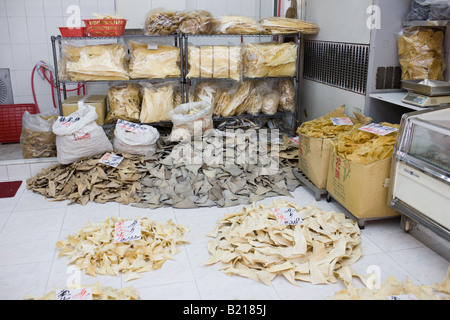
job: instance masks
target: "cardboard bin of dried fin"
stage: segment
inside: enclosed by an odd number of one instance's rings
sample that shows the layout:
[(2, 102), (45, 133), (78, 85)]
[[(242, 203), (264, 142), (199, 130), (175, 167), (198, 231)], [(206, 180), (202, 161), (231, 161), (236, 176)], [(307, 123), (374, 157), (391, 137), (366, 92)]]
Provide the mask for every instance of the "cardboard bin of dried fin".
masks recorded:
[[(333, 143), (334, 150), (339, 157), (356, 162), (361, 164), (366, 165), (390, 158), (392, 156), (397, 136), (398, 131), (395, 131), (389, 134), (383, 136), (359, 130), (363, 125), (356, 125), (346, 134), (339, 135)], [(400, 125), (383, 122), (379, 124), (381, 125), (398, 129)]]
[[(240, 275), (269, 285), (277, 275), (283, 275), (291, 284), (298, 285), (297, 280), (305, 281), (317, 284), (336, 283), (335, 271), (345, 266), (351, 265), (361, 257), (361, 247), (360, 230), (356, 221), (346, 218), (344, 213), (330, 212), (323, 211), (313, 205), (306, 207), (301, 207), (293, 203), (282, 200), (276, 200), (271, 204), (262, 204), (254, 203), (235, 213), (229, 214), (218, 221), (219, 225), (207, 235), (216, 239), (209, 241), (208, 247), (211, 257), (205, 264), (210, 265), (221, 262), (220, 270), (228, 274)], [(295, 209), (303, 221), (303, 225), (280, 225), (272, 209), (290, 207)]]
[(169, 220), (165, 224), (145, 218), (140, 219), (141, 227), (141, 239), (118, 243), (114, 242), (115, 223), (125, 219), (117, 217), (113, 217), (101, 223), (90, 223), (73, 234), (68, 236), (67, 240), (60, 240), (56, 245), (60, 250), (58, 257), (68, 256), (67, 264), (72, 264), (92, 276), (101, 275), (117, 275), (121, 272), (125, 274), (125, 282), (138, 278), (140, 273), (160, 269), (167, 259), (173, 259), (178, 250), (177, 245), (188, 242), (184, 238), (188, 229)]

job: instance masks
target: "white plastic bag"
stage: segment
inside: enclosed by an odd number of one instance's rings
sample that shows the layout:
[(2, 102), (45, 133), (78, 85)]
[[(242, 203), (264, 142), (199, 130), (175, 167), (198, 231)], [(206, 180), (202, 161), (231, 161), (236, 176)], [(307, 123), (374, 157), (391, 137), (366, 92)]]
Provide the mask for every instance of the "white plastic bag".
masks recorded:
[(114, 150), (121, 153), (126, 153), (147, 156), (152, 155), (156, 150), (156, 143), (160, 136), (158, 131), (156, 128), (146, 125), (141, 125), (119, 119), (117, 122), (114, 133), (114, 141), (113, 139)]
[(64, 164), (69, 164), (82, 158), (91, 156), (112, 150), (112, 145), (101, 126), (96, 123), (98, 116), (94, 107), (90, 105), (81, 105), (79, 109), (68, 116), (59, 116), (52, 128), (56, 136), (57, 158), (59, 163)]
[(55, 135), (52, 131), (52, 126), (56, 119), (56, 116), (47, 116), (40, 114), (31, 114), (27, 111), (24, 111), (22, 118), (22, 132), (20, 137), (20, 141), (22, 148), (22, 155), (24, 159), (47, 157), (56, 157), (56, 139)]
[(191, 102), (179, 105), (174, 109), (169, 112), (173, 125), (171, 136), (170, 135), (171, 141), (183, 141), (190, 140), (193, 136), (198, 134), (200, 136), (209, 130), (213, 129), (212, 112), (212, 107), (210, 102), (206, 101), (199, 101), (197, 102)]

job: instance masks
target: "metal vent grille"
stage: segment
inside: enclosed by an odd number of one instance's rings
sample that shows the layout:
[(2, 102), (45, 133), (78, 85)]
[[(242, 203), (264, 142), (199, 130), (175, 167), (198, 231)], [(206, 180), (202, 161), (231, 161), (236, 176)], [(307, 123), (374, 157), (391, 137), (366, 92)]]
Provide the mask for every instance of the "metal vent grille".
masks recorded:
[(307, 40), (305, 44), (303, 76), (304, 78), (361, 94), (365, 94), (366, 90), (369, 55), (369, 45), (342, 43), (321, 41)]
[(11, 86), (10, 74), (9, 69), (0, 69), (0, 105), (9, 104), (13, 104), (13, 98)]

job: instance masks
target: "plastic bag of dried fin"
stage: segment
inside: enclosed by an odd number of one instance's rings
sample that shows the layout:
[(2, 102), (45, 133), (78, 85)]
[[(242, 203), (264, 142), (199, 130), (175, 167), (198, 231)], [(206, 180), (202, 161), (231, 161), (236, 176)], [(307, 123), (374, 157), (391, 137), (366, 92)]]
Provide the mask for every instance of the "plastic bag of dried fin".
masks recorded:
[(167, 206), (186, 208), (216, 206), (231, 206), (239, 204), (248, 204), (268, 197), (282, 195), (288, 196), (301, 184), (291, 171), (295, 163), (293, 156), (296, 148), (288, 145), (278, 138), (267, 141), (263, 131), (237, 129), (233, 133), (216, 131), (216, 134), (199, 141), (194, 140), (176, 144), (170, 141), (169, 137), (161, 137), (157, 144), (157, 150), (151, 158), (145, 159), (141, 156), (115, 153), (125, 158), (116, 168), (99, 163), (102, 154), (80, 160), (67, 165), (55, 165), (27, 180), (27, 188), (55, 200), (68, 200), (72, 203), (85, 204), (91, 202), (104, 203), (112, 201), (150, 209)]

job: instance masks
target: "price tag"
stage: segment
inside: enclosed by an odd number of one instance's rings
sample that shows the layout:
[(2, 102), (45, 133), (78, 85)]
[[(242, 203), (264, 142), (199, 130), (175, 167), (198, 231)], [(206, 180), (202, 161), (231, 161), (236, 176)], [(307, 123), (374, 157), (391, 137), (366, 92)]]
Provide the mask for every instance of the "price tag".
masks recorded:
[(299, 217), (298, 212), (293, 208), (289, 207), (285, 208), (273, 208), (273, 211), (276, 217), (278, 222), (283, 225), (295, 225), (299, 224), (302, 225), (304, 224), (303, 220)]
[(140, 221), (141, 220), (138, 219), (134, 220), (129, 220), (118, 222), (115, 225), (114, 238), (114, 242), (117, 243), (141, 239), (141, 228)]
[(56, 300), (92, 300), (92, 289), (90, 288), (81, 288), (77, 289), (63, 289), (57, 292), (56, 295)]
[(124, 158), (120, 156), (109, 153), (106, 153), (98, 162), (112, 167), (116, 167), (121, 163)]
[(395, 295), (387, 296), (388, 300), (419, 300), (415, 295), (411, 294), (404, 294), (402, 295)]
[(119, 119), (116, 124), (116, 128), (122, 129), (129, 132), (137, 133), (141, 133), (144, 131), (149, 131), (150, 127), (145, 125), (141, 125), (136, 123), (129, 122), (121, 119)]
[(77, 131), (73, 134), (74, 138), (75, 141), (87, 139), (90, 139), (90, 133), (88, 132), (82, 131), (84, 130), (80, 130), (78, 131)]
[(340, 125), (353, 125), (353, 123), (350, 118), (346, 117), (339, 117), (337, 118), (330, 118), (330, 119), (335, 126)]
[(148, 44), (148, 49), (151, 50), (157, 50), (158, 49), (158, 45), (156, 44)]
[(299, 143), (299, 137), (297, 136), (298, 137), (289, 138), (290, 140), (291, 141), (298, 145)]
[(383, 136), (399, 130), (396, 128), (395, 128), (374, 123), (372, 123), (365, 126), (359, 128), (359, 130), (364, 131), (382, 136)]

